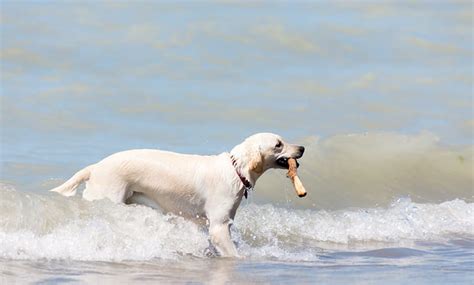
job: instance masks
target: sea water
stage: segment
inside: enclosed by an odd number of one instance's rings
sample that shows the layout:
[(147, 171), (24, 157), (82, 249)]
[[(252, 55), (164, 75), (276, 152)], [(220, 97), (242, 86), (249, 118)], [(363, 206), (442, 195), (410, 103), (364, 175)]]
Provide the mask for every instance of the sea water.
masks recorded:
[[(39, 189), (21, 190), (12, 183), (3, 183), (0, 188), (0, 251), (2, 270), (2, 281), (7, 282), (134, 282), (198, 282), (222, 284), (227, 282), (246, 283), (274, 282), (279, 283), (355, 283), (403, 282), (442, 283), (473, 282), (474, 206), (471, 187), (472, 149), (439, 146), (431, 136), (423, 135), (412, 137), (390, 134), (335, 136), (322, 141), (311, 138), (303, 140), (308, 150), (301, 162), (300, 175), (308, 190), (308, 198), (298, 199), (283, 171), (271, 171), (258, 185), (239, 209), (231, 230), (233, 240), (242, 259), (208, 258), (204, 253), (209, 244), (207, 231), (188, 220), (141, 205), (118, 205), (106, 200), (88, 202), (79, 196), (68, 198), (47, 191), (49, 186), (59, 184), (65, 179), (40, 179)], [(431, 189), (432, 185), (456, 186), (455, 191), (436, 192)], [(32, 177), (47, 170), (30, 169)]]
[(0, 227), (2, 283), (50, 282), (107, 283), (150, 282), (209, 283), (213, 284), (274, 282), (279, 283), (361, 283), (366, 284), (412, 282), (443, 284), (473, 281), (472, 274), (474, 237), (473, 204), (458, 199), (437, 204), (416, 203), (407, 198), (395, 201), (387, 207), (329, 211), (280, 207), (270, 204), (249, 204), (241, 206), (232, 229), (233, 239), (242, 258), (209, 258), (203, 253), (208, 245), (207, 233), (191, 222), (176, 216), (163, 214), (153, 209), (139, 205), (117, 205), (107, 201), (88, 202), (75, 197), (70, 199), (54, 195), (23, 193), (2, 184), (0, 208), (2, 212)]
[[(468, 1), (409, 2), (335, 1), (266, 2), (212, 1), (77, 1), (73, 2), (1, 1), (0, 200), (0, 284), (57, 283), (121, 284), (125, 283), (292, 284), (472, 284), (474, 270), (472, 62), (472, 3)], [(154, 148), (192, 154), (216, 154), (230, 150), (247, 136), (257, 132), (274, 132), (307, 148), (298, 171), (309, 195), (298, 199), (283, 170), (271, 170), (264, 174), (239, 208), (231, 232), (241, 259), (208, 257), (203, 253), (209, 245), (207, 231), (186, 220), (142, 205), (117, 205), (107, 201), (86, 202), (79, 196), (68, 198), (47, 191), (62, 183), (80, 169), (118, 151), (139, 148)]]

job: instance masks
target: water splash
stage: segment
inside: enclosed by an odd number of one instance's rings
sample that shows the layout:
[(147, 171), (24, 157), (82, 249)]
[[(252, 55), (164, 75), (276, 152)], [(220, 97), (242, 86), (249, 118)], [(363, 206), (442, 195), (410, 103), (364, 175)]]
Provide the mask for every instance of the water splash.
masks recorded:
[[(0, 187), (0, 257), (11, 259), (66, 259), (111, 261), (128, 260), (179, 259), (188, 255), (201, 257), (208, 244), (207, 233), (192, 223), (179, 217), (163, 214), (146, 206), (128, 205), (117, 205), (107, 201), (88, 202), (80, 199), (22, 193), (7, 187)], [(250, 204), (240, 207), (232, 231), (240, 253), (249, 258), (271, 258), (279, 260), (317, 260), (327, 250), (342, 247), (346, 249), (352, 248), (375, 249), (379, 247), (398, 246), (417, 240), (442, 240), (458, 236), (472, 236), (474, 227), (473, 215), (474, 205), (459, 199), (438, 204), (419, 204), (405, 198), (395, 202), (387, 208), (373, 208), (353, 210), (326, 211), (304, 210), (277, 207), (269, 204), (265, 205)]]

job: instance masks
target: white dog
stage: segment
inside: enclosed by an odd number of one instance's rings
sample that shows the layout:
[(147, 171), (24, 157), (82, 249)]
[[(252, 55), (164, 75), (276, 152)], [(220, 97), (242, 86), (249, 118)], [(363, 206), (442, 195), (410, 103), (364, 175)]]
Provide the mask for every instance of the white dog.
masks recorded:
[(191, 219), (198, 217), (209, 222), (210, 241), (222, 256), (239, 256), (234, 244), (231, 240), (229, 229), (243, 196), (247, 197), (247, 191), (253, 188), (258, 178), (267, 170), (271, 168), (288, 168), (287, 158), (301, 158), (304, 152), (304, 147), (285, 143), (280, 136), (269, 133), (260, 133), (249, 137), (243, 142), (232, 149), (230, 153), (224, 153), (212, 156), (189, 155), (150, 149), (130, 150), (116, 153), (95, 164), (86, 167), (78, 172), (62, 185), (51, 190), (66, 196), (75, 195), (77, 187), (84, 181), (88, 181), (82, 197), (88, 200), (95, 200), (107, 198), (117, 203), (124, 203), (136, 193), (143, 195), (152, 200), (165, 212), (171, 212)]

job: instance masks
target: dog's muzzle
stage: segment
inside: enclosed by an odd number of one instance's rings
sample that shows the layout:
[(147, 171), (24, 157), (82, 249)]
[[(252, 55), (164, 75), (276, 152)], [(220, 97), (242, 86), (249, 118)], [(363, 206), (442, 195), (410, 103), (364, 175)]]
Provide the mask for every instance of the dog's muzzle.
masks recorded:
[[(290, 157), (281, 157), (276, 160), (276, 163), (280, 166), (284, 168), (288, 168), (289, 167), (288, 160)], [(304, 153), (305, 149), (303, 146), (298, 146), (298, 153), (293, 157), (291, 157), (291, 158), (298, 159), (302, 157)], [(298, 168), (299, 166), (299, 164), (296, 160), (297, 166)]]

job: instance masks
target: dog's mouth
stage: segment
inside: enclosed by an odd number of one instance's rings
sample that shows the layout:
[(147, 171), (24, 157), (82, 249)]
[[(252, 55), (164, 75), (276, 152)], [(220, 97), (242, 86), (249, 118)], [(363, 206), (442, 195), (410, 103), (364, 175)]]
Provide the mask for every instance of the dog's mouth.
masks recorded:
[[(281, 157), (276, 160), (276, 164), (283, 168), (287, 169), (289, 168), (288, 159), (290, 158), (286, 157)], [(299, 164), (296, 160), (296, 164), (298, 168), (299, 166)]]

